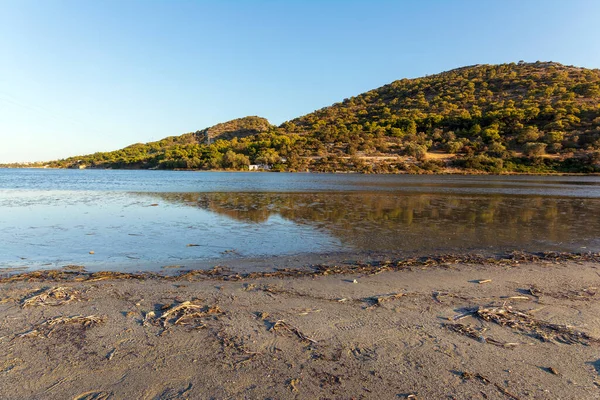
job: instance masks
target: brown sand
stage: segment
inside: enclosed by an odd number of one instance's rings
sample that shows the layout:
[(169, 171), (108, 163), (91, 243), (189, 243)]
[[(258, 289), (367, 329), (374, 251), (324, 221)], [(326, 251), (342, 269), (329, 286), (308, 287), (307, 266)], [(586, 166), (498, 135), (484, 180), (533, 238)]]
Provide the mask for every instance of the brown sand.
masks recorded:
[[(133, 280), (6, 282), (0, 284), (0, 399), (397, 399), (600, 399), (600, 346), (595, 340), (600, 334), (600, 263), (573, 262), (484, 265), (461, 264), (383, 272), (375, 275), (362, 274), (289, 277), (263, 277), (233, 281), (203, 280), (183, 281), (160, 279)], [(480, 308), (500, 307), (512, 321), (502, 326), (475, 313)]]

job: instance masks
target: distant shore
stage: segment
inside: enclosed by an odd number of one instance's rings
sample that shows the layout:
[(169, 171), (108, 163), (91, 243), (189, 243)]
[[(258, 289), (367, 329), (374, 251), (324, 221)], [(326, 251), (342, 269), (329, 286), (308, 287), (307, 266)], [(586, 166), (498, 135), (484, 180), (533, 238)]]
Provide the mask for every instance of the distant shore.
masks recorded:
[[(333, 172), (311, 171), (269, 171), (261, 170), (257, 171), (241, 170), (217, 169), (206, 170), (198, 169), (159, 169), (137, 168), (122, 168), (118, 169), (112, 168), (102, 168), (88, 167), (79, 170), (113, 170), (158, 171), (198, 172), (225, 172), (248, 173), (282, 173), (305, 174), (345, 174), (376, 175), (436, 175), (441, 176), (445, 175), (500, 176), (600, 176), (599, 172), (587, 173), (563, 172), (509, 172), (511, 171), (497, 173), (484, 171), (451, 169), (435, 172), (422, 170), (418, 172), (409, 172), (405, 171), (395, 172), (374, 172), (368, 173), (356, 171), (337, 171)], [(37, 169), (60, 170), (73, 169), (71, 168), (45, 167), (35, 166), (0, 166), (0, 169)]]
[(181, 271), (171, 276), (101, 272), (91, 273), (79, 268), (2, 275), (0, 284), (0, 397), (14, 399), (225, 398), (407, 398), (590, 399), (600, 396), (600, 290), (600, 254), (524, 254), (514, 253), (511, 257), (444, 256), (350, 264), (317, 265), (305, 268), (242, 274), (220, 267), (202, 271)]

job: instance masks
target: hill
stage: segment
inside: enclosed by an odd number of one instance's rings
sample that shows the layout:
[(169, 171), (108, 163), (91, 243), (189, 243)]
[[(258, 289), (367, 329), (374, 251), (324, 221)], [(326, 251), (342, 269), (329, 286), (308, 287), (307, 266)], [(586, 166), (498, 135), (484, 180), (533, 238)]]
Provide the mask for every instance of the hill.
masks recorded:
[[(212, 126), (199, 131), (168, 137), (155, 142), (133, 144), (120, 150), (108, 152), (100, 152), (84, 156), (77, 156), (49, 163), (53, 167), (61, 167), (74, 168), (81, 167), (104, 168), (162, 168), (166, 169), (183, 168), (225, 168), (238, 166), (228, 165), (222, 165), (220, 161), (204, 163), (210, 155), (218, 153), (224, 142), (230, 143), (234, 139), (257, 135), (275, 128), (264, 118), (253, 116), (248, 116)], [(217, 141), (220, 146), (210, 145)]]
[(241, 138), (258, 134), (269, 131), (273, 126), (264, 118), (253, 116), (241, 118), (215, 125), (196, 133), (197, 138), (201, 142), (205, 141), (208, 143), (215, 140), (230, 140), (234, 138)]
[(280, 170), (291, 170), (381, 172), (474, 171), (499, 172), (600, 172), (600, 70), (574, 67), (551, 62), (524, 63), (498, 65), (475, 65), (421, 78), (399, 80), (274, 127), (263, 118), (247, 117), (222, 124), (200, 131), (145, 144), (137, 144), (118, 151), (71, 158), (54, 162), (52, 166), (66, 167), (83, 164), (94, 167), (139, 168), (244, 169), (249, 164), (269, 164)]

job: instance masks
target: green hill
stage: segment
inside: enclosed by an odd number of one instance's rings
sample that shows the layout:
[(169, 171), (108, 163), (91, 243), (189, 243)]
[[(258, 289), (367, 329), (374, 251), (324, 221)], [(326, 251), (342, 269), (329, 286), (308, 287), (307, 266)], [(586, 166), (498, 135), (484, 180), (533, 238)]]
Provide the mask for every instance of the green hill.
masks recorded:
[(475, 65), (417, 79), (402, 79), (274, 127), (263, 118), (247, 117), (222, 124), (200, 131), (145, 144), (137, 144), (118, 151), (71, 158), (54, 162), (52, 166), (66, 167), (84, 164), (92, 167), (133, 168), (244, 169), (250, 164), (268, 164), (279, 170), (291, 170), (382, 172), (436, 172), (464, 170), (494, 172), (600, 172), (600, 70), (572, 67), (550, 62), (523, 63), (498, 65)]
[[(178, 168), (185, 169), (238, 168), (238, 166), (230, 165), (224, 165), (220, 151), (228, 147), (234, 139), (257, 135), (275, 129), (265, 118), (250, 116), (218, 124), (212, 127), (178, 136), (171, 136), (155, 142), (133, 144), (120, 150), (108, 152), (100, 152), (89, 155), (72, 157), (49, 163), (51, 167), (63, 167), (72, 168), (81, 167), (104, 168), (134, 168), (138, 169), (153, 168), (173, 169)], [(215, 159), (210, 158), (214, 155)]]

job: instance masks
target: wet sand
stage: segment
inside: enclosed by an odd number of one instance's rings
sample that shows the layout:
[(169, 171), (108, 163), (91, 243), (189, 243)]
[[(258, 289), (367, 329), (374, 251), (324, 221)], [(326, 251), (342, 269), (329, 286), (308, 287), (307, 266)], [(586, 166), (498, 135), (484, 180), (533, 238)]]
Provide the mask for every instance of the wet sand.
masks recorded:
[[(545, 259), (490, 263), (453, 260), (414, 263), (391, 268), (380, 265), (293, 273), (252, 275), (186, 274), (178, 278), (93, 276), (74, 272), (0, 280), (0, 399), (372, 399), (596, 399), (600, 396), (600, 333), (600, 264), (596, 259)], [(90, 318), (67, 319), (76, 315)]]

